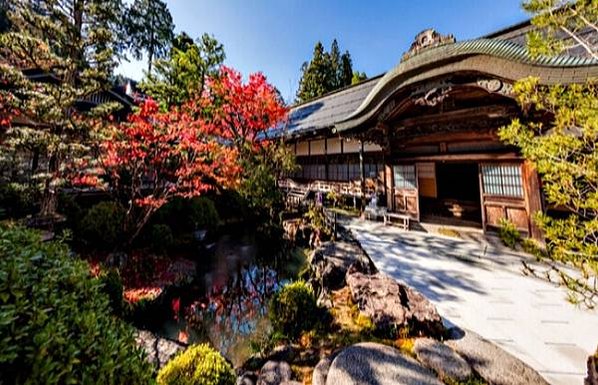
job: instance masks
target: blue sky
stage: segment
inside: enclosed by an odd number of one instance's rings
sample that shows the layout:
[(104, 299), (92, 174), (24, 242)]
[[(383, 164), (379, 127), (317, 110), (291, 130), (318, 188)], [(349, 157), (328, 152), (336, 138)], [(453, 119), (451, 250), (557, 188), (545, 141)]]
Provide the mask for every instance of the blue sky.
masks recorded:
[[(369, 77), (385, 72), (397, 64), (402, 54), (409, 46), (417, 33), (431, 27), (444, 34), (451, 33), (459, 40), (472, 39), (527, 19), (520, 5), (521, 0), (394, 0), (376, 1), (332, 0), (166, 0), (173, 17), (177, 32), (184, 31), (195, 38), (206, 32), (212, 34), (224, 45), (227, 57), (226, 64), (235, 68), (245, 75), (259, 71), (263, 72), (288, 101), (293, 100), (299, 80), (301, 64), (310, 58), (316, 41), (321, 40), (328, 49), (333, 38), (337, 38), (342, 50), (348, 49), (352, 57), (354, 70), (365, 71)], [(146, 62), (132, 62), (120, 64), (119, 72), (138, 80), (143, 76)]]

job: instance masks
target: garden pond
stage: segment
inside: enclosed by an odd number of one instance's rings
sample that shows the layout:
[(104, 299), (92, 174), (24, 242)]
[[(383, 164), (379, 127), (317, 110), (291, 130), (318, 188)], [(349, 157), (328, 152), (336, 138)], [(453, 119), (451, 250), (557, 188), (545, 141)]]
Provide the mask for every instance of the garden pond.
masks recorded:
[(137, 326), (151, 331), (163, 337), (188, 343), (209, 342), (237, 367), (243, 364), (263, 341), (267, 339), (271, 329), (268, 317), (268, 306), (270, 298), (285, 283), (296, 278), (306, 262), (305, 254), (300, 248), (274, 254), (278, 256), (267, 255), (271, 247), (259, 247), (265, 241), (259, 235), (245, 231), (235, 231), (219, 235), (215, 240), (198, 251), (195, 276), (190, 283), (167, 287), (157, 299), (142, 309), (135, 318)]

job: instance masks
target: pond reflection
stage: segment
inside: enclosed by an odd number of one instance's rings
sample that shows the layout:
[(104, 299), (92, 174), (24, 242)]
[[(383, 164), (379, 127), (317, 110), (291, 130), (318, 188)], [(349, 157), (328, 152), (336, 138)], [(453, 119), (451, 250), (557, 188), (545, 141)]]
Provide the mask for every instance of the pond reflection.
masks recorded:
[(255, 241), (251, 235), (238, 237), (227, 235), (219, 238), (210, 248), (209, 256), (202, 256), (198, 261), (198, 276), (193, 284), (171, 295), (168, 302), (172, 314), (160, 328), (167, 337), (189, 343), (209, 342), (236, 366), (240, 366), (251, 354), (251, 341), (259, 339), (268, 333), (270, 326), (267, 315), (268, 301), (284, 281), (279, 273), (271, 266), (275, 263), (257, 262)]

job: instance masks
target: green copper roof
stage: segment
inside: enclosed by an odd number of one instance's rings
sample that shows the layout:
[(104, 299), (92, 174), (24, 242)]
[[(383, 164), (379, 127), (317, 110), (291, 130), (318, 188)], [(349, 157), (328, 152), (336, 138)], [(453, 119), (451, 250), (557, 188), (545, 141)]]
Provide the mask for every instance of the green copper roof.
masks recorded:
[(598, 60), (588, 58), (569, 56), (540, 56), (533, 58), (528, 52), (526, 48), (512, 42), (504, 40), (486, 39), (476, 39), (440, 46), (421, 53), (405, 61), (421, 58), (426, 54), (432, 54), (435, 56), (444, 56), (448, 57), (460, 54), (484, 54), (498, 57), (527, 64), (554, 67), (574, 67), (598, 65)]
[(509, 41), (494, 39), (476, 39), (454, 43), (449, 43), (425, 49), (413, 56), (408, 58), (386, 73), (354, 112), (337, 122), (336, 126), (338, 131), (343, 131), (355, 124), (360, 124), (370, 115), (367, 110), (375, 109), (382, 101), (378, 99), (375, 106), (371, 106), (375, 98), (380, 96), (381, 92), (386, 87), (394, 80), (400, 77), (409, 77), (408, 73), (423, 67), (436, 64), (440, 65), (445, 62), (468, 56), (483, 55), (495, 57), (522, 64), (532, 65), (537, 67), (560, 68), (591, 67), (598, 66), (598, 60), (590, 58), (567, 56), (558, 56), (554, 57), (544, 56), (532, 57), (524, 47)]

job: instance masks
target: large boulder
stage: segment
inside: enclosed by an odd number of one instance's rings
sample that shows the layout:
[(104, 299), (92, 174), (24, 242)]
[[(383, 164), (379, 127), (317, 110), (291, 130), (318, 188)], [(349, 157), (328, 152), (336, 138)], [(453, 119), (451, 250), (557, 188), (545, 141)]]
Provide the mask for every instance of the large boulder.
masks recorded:
[(492, 343), (484, 339), (478, 335), (470, 331), (453, 330), (451, 332), (451, 339), (447, 340), (445, 343), (466, 359), (475, 371), (485, 380), (489, 383), (496, 385), (546, 385), (549, 383), (541, 377), (540, 374), (526, 364)]
[(257, 385), (279, 385), (287, 381), (290, 381), (292, 373), (290, 365), (286, 362), (282, 361), (267, 361), (261, 369), (259, 373)]
[(473, 373), (469, 364), (451, 348), (439, 341), (428, 338), (418, 338), (414, 344), (414, 352), (418, 360), (426, 366), (436, 372), (440, 377), (460, 381), (464, 381), (471, 377)]
[(346, 348), (339, 353), (333, 361), (327, 374), (326, 385), (350, 385), (354, 384), (365, 385), (438, 385), (442, 384), (430, 370), (424, 367), (415, 360), (402, 354), (399, 350), (388, 346), (375, 343), (360, 343)]
[(136, 342), (146, 353), (147, 360), (154, 364), (159, 369), (165, 365), (172, 358), (181, 351), (185, 349), (188, 346), (179, 342), (159, 337), (148, 331), (142, 330), (138, 330), (136, 336)]
[(369, 275), (363, 273), (352, 268), (347, 272), (346, 281), (350, 289), (353, 300), (357, 305), (360, 311), (371, 318), (377, 330), (389, 330), (395, 327), (408, 326), (429, 335), (439, 335), (443, 330), (441, 318), (433, 304), (424, 296), (420, 293), (384, 274), (380, 273)]
[(358, 270), (367, 273), (371, 273), (375, 272), (375, 267), (371, 261), (359, 246), (359, 245), (353, 242), (343, 241), (325, 243), (311, 253), (308, 260), (312, 269), (312, 280), (318, 287), (322, 287), (326, 291), (339, 289), (345, 286), (345, 279), (347, 271), (352, 266)]

